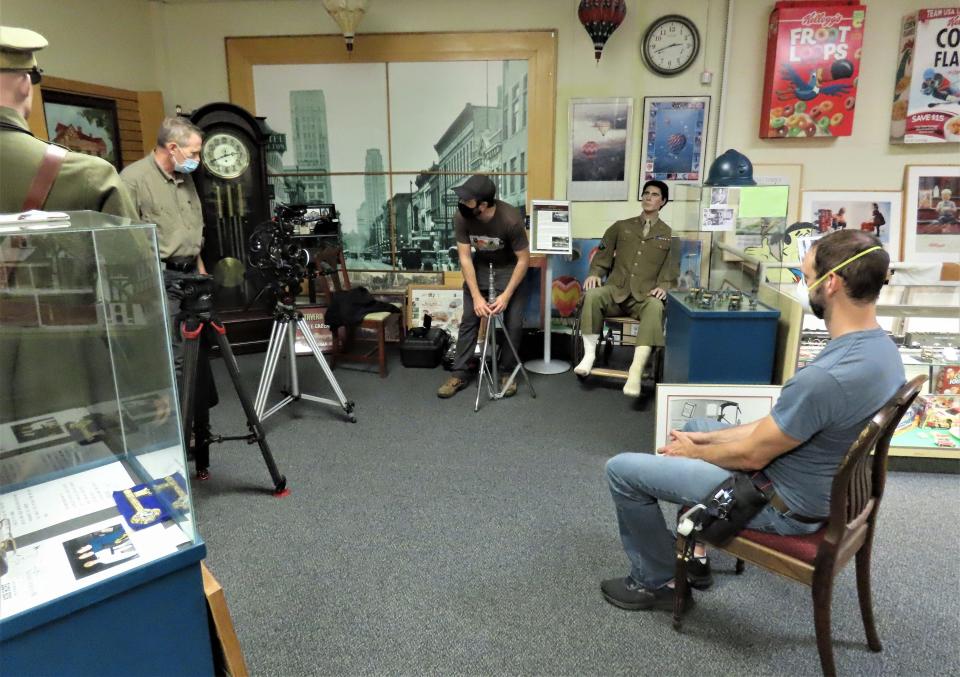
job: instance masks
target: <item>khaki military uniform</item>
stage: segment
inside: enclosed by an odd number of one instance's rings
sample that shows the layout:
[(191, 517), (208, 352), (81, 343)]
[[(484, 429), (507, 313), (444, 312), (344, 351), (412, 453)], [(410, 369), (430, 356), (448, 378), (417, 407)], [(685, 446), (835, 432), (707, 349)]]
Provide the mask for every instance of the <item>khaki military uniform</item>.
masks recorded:
[(648, 293), (656, 287), (667, 289), (674, 284), (679, 272), (679, 261), (671, 253), (671, 229), (661, 219), (645, 225), (644, 218), (640, 216), (615, 222), (605, 233), (599, 250), (591, 263), (589, 275), (607, 278), (603, 286), (586, 291), (582, 313), (582, 331), (586, 334), (597, 334), (601, 331), (604, 317), (615, 315), (626, 315), (641, 321), (637, 341), (637, 345), (664, 346), (663, 321), (663, 303)]
[[(69, 151), (42, 208), (47, 211), (92, 210), (134, 219), (138, 218), (134, 204), (113, 166), (104, 159)], [(48, 143), (33, 136), (26, 121), (17, 111), (0, 106), (0, 213), (13, 213), (21, 211), (29, 188), (46, 152)]]

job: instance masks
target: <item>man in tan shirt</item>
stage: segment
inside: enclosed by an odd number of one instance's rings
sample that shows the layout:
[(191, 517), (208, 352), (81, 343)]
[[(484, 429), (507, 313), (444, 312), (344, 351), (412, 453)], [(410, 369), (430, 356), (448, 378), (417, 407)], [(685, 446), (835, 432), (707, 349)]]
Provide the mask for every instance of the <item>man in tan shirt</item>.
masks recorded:
[[(184, 118), (168, 117), (161, 122), (156, 146), (150, 154), (125, 168), (120, 176), (132, 194), (141, 218), (144, 222), (156, 224), (159, 254), (162, 262), (171, 328), (171, 338), (178, 381), (183, 382), (184, 345), (179, 326), (180, 305), (183, 297), (182, 282), (184, 275), (207, 274), (200, 254), (203, 241), (203, 221), (201, 203), (191, 173), (198, 168), (202, 143), (202, 131)], [(209, 407), (216, 405), (217, 397), (207, 356), (207, 346), (202, 342), (197, 375), (193, 433), (195, 444), (193, 451), (199, 480), (209, 479)]]
[[(679, 271), (675, 260), (670, 258), (672, 230), (659, 217), (659, 211), (668, 201), (668, 187), (660, 181), (647, 181), (642, 192), (642, 215), (616, 222), (605, 233), (598, 252), (593, 259), (584, 285), (585, 293), (581, 315), (584, 357), (574, 370), (578, 376), (585, 377), (591, 372), (604, 317), (618, 314), (627, 315), (640, 321), (634, 356), (623, 392), (630, 397), (639, 397), (643, 369), (653, 346), (664, 345), (663, 310), (667, 287), (675, 282)], [(603, 274), (608, 276), (605, 283), (601, 283)]]

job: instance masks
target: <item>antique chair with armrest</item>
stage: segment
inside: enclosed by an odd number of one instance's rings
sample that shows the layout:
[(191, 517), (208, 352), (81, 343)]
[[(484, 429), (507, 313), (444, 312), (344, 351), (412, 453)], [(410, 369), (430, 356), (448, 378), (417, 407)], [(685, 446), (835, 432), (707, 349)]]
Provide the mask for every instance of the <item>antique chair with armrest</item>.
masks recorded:
[[(402, 333), (404, 324), (396, 313), (385, 312), (372, 312), (365, 315), (359, 325), (339, 328), (333, 334), (334, 356), (336, 360), (376, 364), (381, 378), (386, 377), (386, 324), (391, 321), (398, 321)], [(329, 247), (324, 250), (316, 253), (315, 261), (316, 267), (316, 275), (308, 280), (310, 300), (316, 303), (316, 287), (319, 286), (329, 309), (334, 293), (350, 290), (351, 286), (342, 248), (338, 247)], [(373, 334), (372, 338), (357, 335), (358, 330)]]
[[(858, 598), (868, 645), (873, 652), (883, 650), (874, 622), (870, 578), (871, 555), (878, 511), (884, 488), (890, 440), (898, 424), (919, 393), (926, 376), (918, 376), (906, 384), (877, 412), (845, 455), (833, 480), (829, 516), (825, 526), (815, 533), (804, 536), (785, 536), (746, 529), (721, 549), (737, 557), (735, 573), (742, 574), (745, 560), (787, 578), (811, 587), (814, 610), (815, 631), (823, 674), (836, 675), (831, 636), (831, 608), (833, 581), (850, 559), (855, 557)], [(677, 535), (676, 584), (673, 626), (680, 631), (684, 609), (682, 601), (687, 589), (687, 536)]]

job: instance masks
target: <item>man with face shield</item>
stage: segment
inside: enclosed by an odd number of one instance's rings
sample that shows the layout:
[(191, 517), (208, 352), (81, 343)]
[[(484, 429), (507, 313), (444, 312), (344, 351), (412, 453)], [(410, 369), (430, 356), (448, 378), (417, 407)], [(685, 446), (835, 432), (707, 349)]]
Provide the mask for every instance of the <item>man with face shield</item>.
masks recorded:
[[(844, 230), (826, 235), (815, 243), (801, 264), (805, 283), (798, 293), (818, 317), (824, 318), (831, 340), (824, 351), (785, 383), (771, 414), (759, 420), (733, 427), (700, 419), (670, 433), (670, 441), (655, 454), (622, 453), (608, 461), (605, 472), (617, 511), (622, 543), (631, 565), (629, 576), (602, 581), (601, 592), (609, 603), (628, 610), (672, 609), (675, 538), (666, 525), (657, 499), (693, 506), (736, 471), (746, 472), (770, 491), (770, 501), (749, 522), (747, 528), (790, 536), (818, 531), (828, 516), (832, 480), (841, 460), (872, 416), (889, 400), (906, 379), (896, 345), (876, 321), (876, 302), (887, 275), (889, 257), (875, 236), (864, 231)], [(692, 586), (703, 589), (713, 583), (708, 560), (704, 557), (691, 562), (687, 573)]]
[[(503, 313), (505, 327), (514, 346), (519, 346), (525, 300), (521, 285), (529, 265), (529, 245), (521, 212), (511, 205), (495, 198), (496, 186), (488, 176), (476, 174), (452, 190), (459, 199), (457, 212), (454, 216), (454, 227), (459, 260), (464, 279), (464, 295), (463, 310), (451, 376), (438, 390), (438, 397), (450, 398), (469, 384), (468, 363), (474, 353), (481, 319)], [(501, 389), (507, 384), (510, 373), (516, 365), (513, 351), (503, 350), (501, 358)], [(495, 302), (488, 302), (489, 263), (493, 263)], [(508, 397), (516, 393), (515, 381), (503, 394)]]

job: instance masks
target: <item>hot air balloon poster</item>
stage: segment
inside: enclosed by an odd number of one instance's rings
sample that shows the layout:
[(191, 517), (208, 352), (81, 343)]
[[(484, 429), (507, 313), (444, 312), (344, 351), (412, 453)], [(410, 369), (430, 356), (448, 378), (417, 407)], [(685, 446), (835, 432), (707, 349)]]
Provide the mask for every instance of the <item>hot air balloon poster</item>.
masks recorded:
[(607, 98), (603, 99), (570, 99), (569, 126), (570, 144), (567, 201), (626, 201), (629, 196), (629, 179), (626, 166), (630, 156), (630, 140), (632, 136), (633, 98)]
[(641, 139), (642, 151), (639, 192), (646, 181), (655, 179), (667, 182), (671, 187), (675, 184), (700, 185), (704, 177), (704, 161), (710, 97), (644, 97), (644, 125)]

